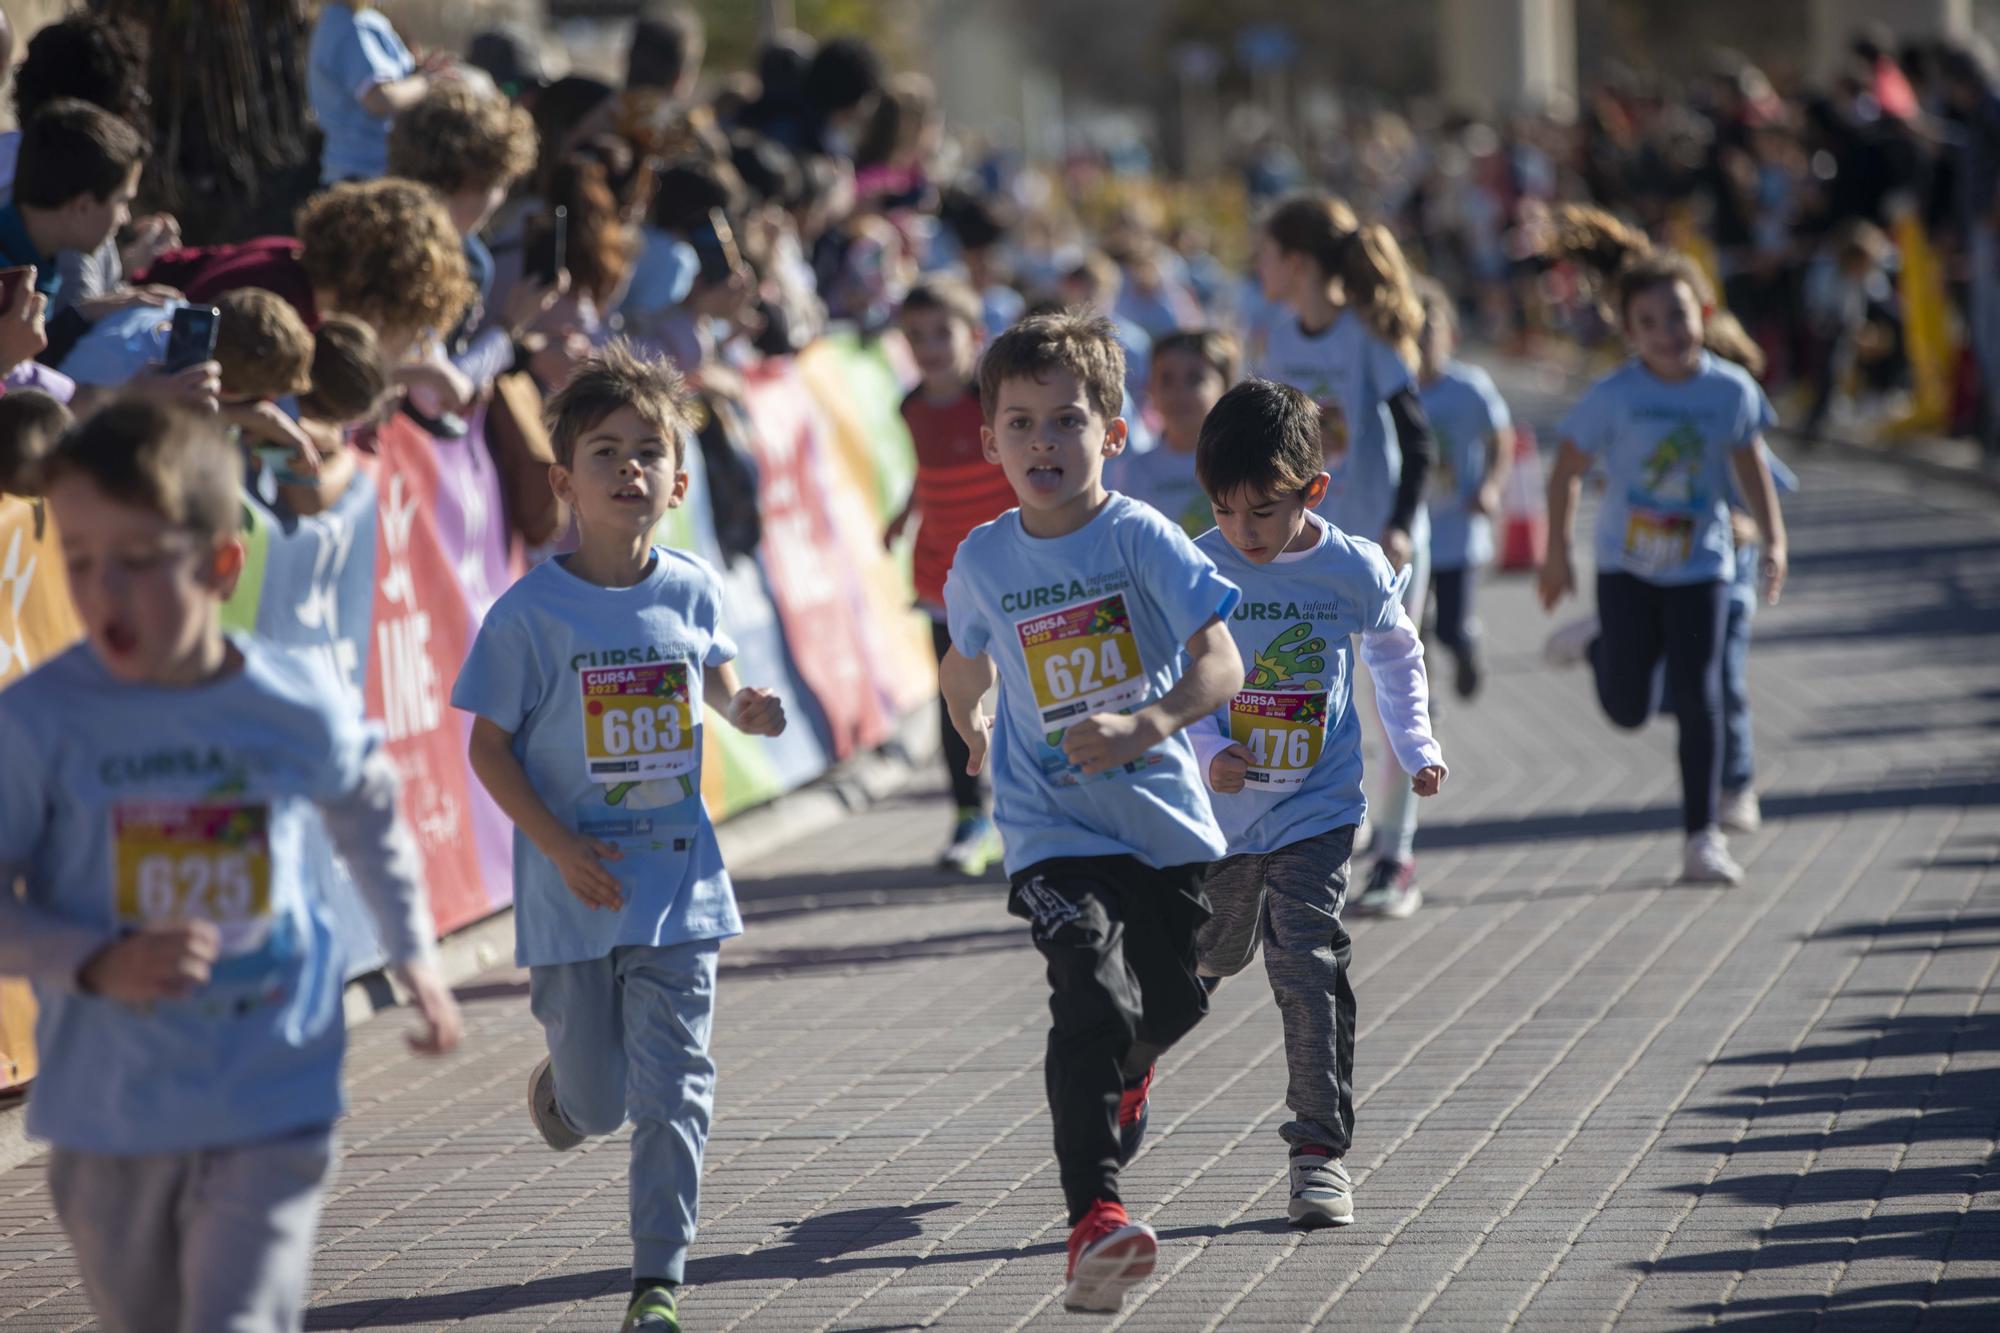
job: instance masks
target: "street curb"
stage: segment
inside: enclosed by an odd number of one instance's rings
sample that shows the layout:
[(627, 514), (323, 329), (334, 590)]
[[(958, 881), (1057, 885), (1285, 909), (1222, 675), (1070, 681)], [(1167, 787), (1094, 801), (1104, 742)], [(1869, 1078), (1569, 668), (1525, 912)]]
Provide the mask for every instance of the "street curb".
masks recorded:
[[(933, 710), (921, 707), (904, 718), (892, 740), (878, 749), (855, 756), (802, 787), (723, 821), (716, 832), (725, 865), (742, 863), (775, 846), (808, 837), (903, 791), (917, 775), (930, 773), (939, 743)], [(446, 936), (439, 944), (440, 969), (448, 986), (457, 987), (514, 955), (513, 908), (509, 907)], [(385, 970), (377, 969), (348, 981), (343, 997), (345, 1021), (350, 1028), (400, 1006), (403, 996)], [(25, 1097), (0, 1098), (0, 1172), (29, 1161), (44, 1149), (25, 1135)]]

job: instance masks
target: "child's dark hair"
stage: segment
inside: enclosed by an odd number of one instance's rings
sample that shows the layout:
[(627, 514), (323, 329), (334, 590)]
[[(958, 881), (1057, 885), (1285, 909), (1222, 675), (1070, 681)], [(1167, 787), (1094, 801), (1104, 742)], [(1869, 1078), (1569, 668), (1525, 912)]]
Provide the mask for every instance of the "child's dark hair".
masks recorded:
[(642, 14), (635, 28), (628, 48), (626, 86), (631, 89), (650, 88), (670, 90), (680, 82), (691, 60), (698, 57), (705, 43), (705, 32), (700, 16), (687, 6), (677, 4), (661, 12)]
[(950, 277), (933, 277), (914, 284), (905, 296), (900, 308), (903, 312), (927, 310), (940, 311), (969, 325), (976, 331), (984, 328), (982, 306), (978, 296), (966, 282)]
[(1038, 379), (1052, 370), (1065, 370), (1077, 378), (1092, 409), (1107, 421), (1118, 416), (1124, 401), (1125, 359), (1110, 320), (1078, 309), (1026, 317), (996, 338), (981, 358), (978, 375), (982, 412), (989, 424), (995, 417), (1002, 383), (1011, 379)]
[(1241, 492), (1271, 498), (1304, 491), (1324, 469), (1320, 407), (1299, 389), (1270, 380), (1249, 378), (1227, 391), (1205, 418), (1197, 440), (1195, 463), (1196, 476), (1205, 493), (1216, 500)]
[(213, 359), (221, 366), (222, 391), (233, 396), (268, 399), (299, 393), (310, 387), (314, 337), (291, 305), (273, 292), (252, 286), (228, 291), (215, 299), (219, 313)]
[(1156, 338), (1151, 347), (1151, 363), (1157, 367), (1162, 356), (1169, 353), (1183, 353), (1197, 357), (1211, 367), (1226, 385), (1234, 384), (1241, 370), (1242, 355), (1239, 341), (1227, 331), (1209, 328), (1175, 330)]
[(1621, 325), (1626, 321), (1632, 301), (1641, 293), (1665, 286), (1684, 283), (1705, 311), (1703, 322), (1703, 346), (1712, 354), (1740, 365), (1754, 376), (1761, 376), (1765, 367), (1764, 353), (1734, 316), (1719, 307), (1704, 271), (1688, 256), (1675, 250), (1655, 249), (1630, 259), (1618, 272), (1614, 282), (1616, 309)]
[(628, 340), (618, 337), (580, 366), (565, 386), (548, 402), (544, 415), (558, 465), (573, 467), (576, 446), (583, 436), (620, 408), (630, 407), (671, 446), (677, 471), (685, 464), (684, 432), (692, 422), (691, 397), (680, 373), (665, 356), (642, 357)]
[(1388, 228), (1377, 223), (1364, 226), (1348, 203), (1323, 192), (1309, 191), (1291, 195), (1280, 201), (1264, 222), (1264, 230), (1283, 251), (1307, 255), (1330, 278), (1341, 278), (1346, 297), (1376, 336), (1410, 365), (1416, 360), (1416, 340), (1422, 316), (1412, 289), (1409, 270), (1400, 247)]
[(390, 387), (388, 371), (372, 328), (361, 320), (338, 314), (325, 317), (314, 334), (310, 373), (311, 387), (299, 399), (300, 416), (311, 420), (346, 425), (371, 417)]
[(834, 114), (852, 107), (881, 92), (885, 82), (884, 66), (880, 57), (866, 40), (852, 36), (837, 36), (821, 45), (804, 71), (801, 90), (808, 104), (824, 115)]
[(147, 99), (147, 34), (132, 21), (77, 11), (41, 28), (27, 44), (25, 58), (15, 72), (13, 97), (18, 123), (26, 125), (44, 105), (61, 98), (81, 99), (126, 120), (136, 120)]
[(56, 442), (73, 423), (73, 416), (62, 402), (46, 392), (33, 389), (13, 389), (0, 398), (0, 495), (33, 496), (41, 494), (41, 464)]
[(109, 199), (127, 181), (133, 167), (147, 160), (148, 144), (128, 122), (103, 109), (74, 98), (61, 98), (44, 105), (21, 133), (13, 195), (18, 204), (53, 210), (85, 194), (99, 200)]
[(116, 502), (150, 511), (175, 526), (206, 539), (234, 535), (241, 525), (240, 460), (212, 417), (196, 415), (179, 407), (128, 396), (113, 402), (68, 431), (40, 465), (45, 493), (67, 478), (82, 478)]

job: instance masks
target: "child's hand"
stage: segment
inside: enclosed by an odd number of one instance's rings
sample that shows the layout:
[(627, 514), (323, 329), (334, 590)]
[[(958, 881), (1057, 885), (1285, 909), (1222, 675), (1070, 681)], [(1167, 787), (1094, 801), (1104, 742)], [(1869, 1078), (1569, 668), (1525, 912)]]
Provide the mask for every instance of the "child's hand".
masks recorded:
[(1437, 794), (1443, 784), (1446, 774), (1445, 769), (1437, 765), (1430, 765), (1423, 768), (1413, 776), (1411, 782), (1412, 790), (1418, 797), (1429, 797)]
[(1761, 569), (1761, 587), (1767, 605), (1777, 605), (1788, 573), (1788, 553), (1783, 544), (1766, 546), (1763, 551)]
[(990, 744), (992, 720), (982, 709), (974, 711), (969, 732), (963, 727), (958, 728), (968, 748), (969, 754), (965, 772), (970, 776), (977, 776), (984, 767)]
[(603, 867), (602, 862), (622, 860), (622, 852), (614, 845), (567, 831), (558, 845), (542, 849), (558, 870), (565, 884), (579, 900), (592, 909), (619, 910), (623, 904), (622, 890), (616, 877)]
[(1498, 514), (1501, 500), (1499, 487), (1490, 480), (1476, 489), (1469, 506), (1471, 512), (1491, 518)]
[(1245, 786), (1247, 769), (1252, 759), (1251, 753), (1241, 743), (1233, 743), (1210, 759), (1209, 782), (1212, 789), (1225, 794), (1241, 792)]
[(436, 1056), (447, 1054), (457, 1046), (462, 1034), (462, 1019), (456, 1000), (431, 963), (413, 962), (398, 968), (399, 976), (425, 1026), (423, 1031), (411, 1033), (407, 1038), (410, 1048), (420, 1054)]
[(164, 403), (176, 404), (200, 413), (214, 413), (219, 406), (220, 382), (220, 364), (211, 360), (170, 373), (159, 363), (152, 363), (133, 376), (126, 385), (131, 391)]
[(1574, 579), (1566, 552), (1552, 543), (1538, 573), (1538, 589), (1539, 599), (1545, 612), (1552, 612), (1562, 599), (1575, 591)]
[(1385, 529), (1381, 535), (1379, 543), (1393, 570), (1399, 572), (1411, 563), (1414, 552), (1414, 545), (1409, 533), (1400, 527), (1391, 526)]
[(82, 966), (78, 978), (85, 992), (126, 1003), (141, 1004), (164, 999), (184, 998), (206, 984), (219, 953), (219, 931), (212, 922), (197, 920), (158, 925), (127, 936), (101, 950)]
[(730, 703), (730, 721), (737, 730), (746, 734), (775, 737), (785, 731), (786, 717), (782, 700), (772, 691), (744, 686), (733, 696)]
[(1136, 714), (1107, 713), (1088, 717), (1066, 729), (1062, 746), (1065, 756), (1085, 774), (1092, 776), (1114, 770), (1137, 758), (1147, 750), (1153, 739)]

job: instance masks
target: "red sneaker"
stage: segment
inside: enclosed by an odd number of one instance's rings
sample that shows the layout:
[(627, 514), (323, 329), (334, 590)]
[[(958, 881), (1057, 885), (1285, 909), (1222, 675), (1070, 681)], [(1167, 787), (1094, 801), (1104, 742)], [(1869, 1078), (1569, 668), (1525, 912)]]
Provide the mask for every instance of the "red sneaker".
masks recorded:
[(1068, 1310), (1108, 1312), (1120, 1310), (1126, 1291), (1153, 1273), (1157, 1256), (1157, 1236), (1147, 1224), (1132, 1222), (1121, 1203), (1098, 1200), (1070, 1233), (1068, 1278), (1063, 1301)]
[(1156, 1066), (1149, 1066), (1145, 1076), (1138, 1086), (1124, 1090), (1121, 1096), (1117, 1119), (1119, 1130), (1119, 1161), (1121, 1166), (1129, 1163), (1137, 1153), (1147, 1128), (1149, 1117), (1149, 1092)]

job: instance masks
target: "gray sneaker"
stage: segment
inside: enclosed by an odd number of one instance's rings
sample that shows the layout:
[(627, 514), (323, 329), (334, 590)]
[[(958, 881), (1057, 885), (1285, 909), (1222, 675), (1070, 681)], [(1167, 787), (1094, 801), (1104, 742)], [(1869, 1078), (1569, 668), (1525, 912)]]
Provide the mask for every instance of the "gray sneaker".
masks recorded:
[(1289, 1217), (1293, 1225), (1306, 1229), (1348, 1225), (1353, 1221), (1352, 1185), (1341, 1159), (1321, 1154), (1294, 1154), (1288, 1159), (1291, 1190)]
[(531, 1119), (549, 1147), (557, 1151), (567, 1151), (579, 1145), (586, 1137), (574, 1129), (562, 1114), (557, 1099), (551, 1059), (544, 1057), (531, 1073), (529, 1083), (528, 1107)]

